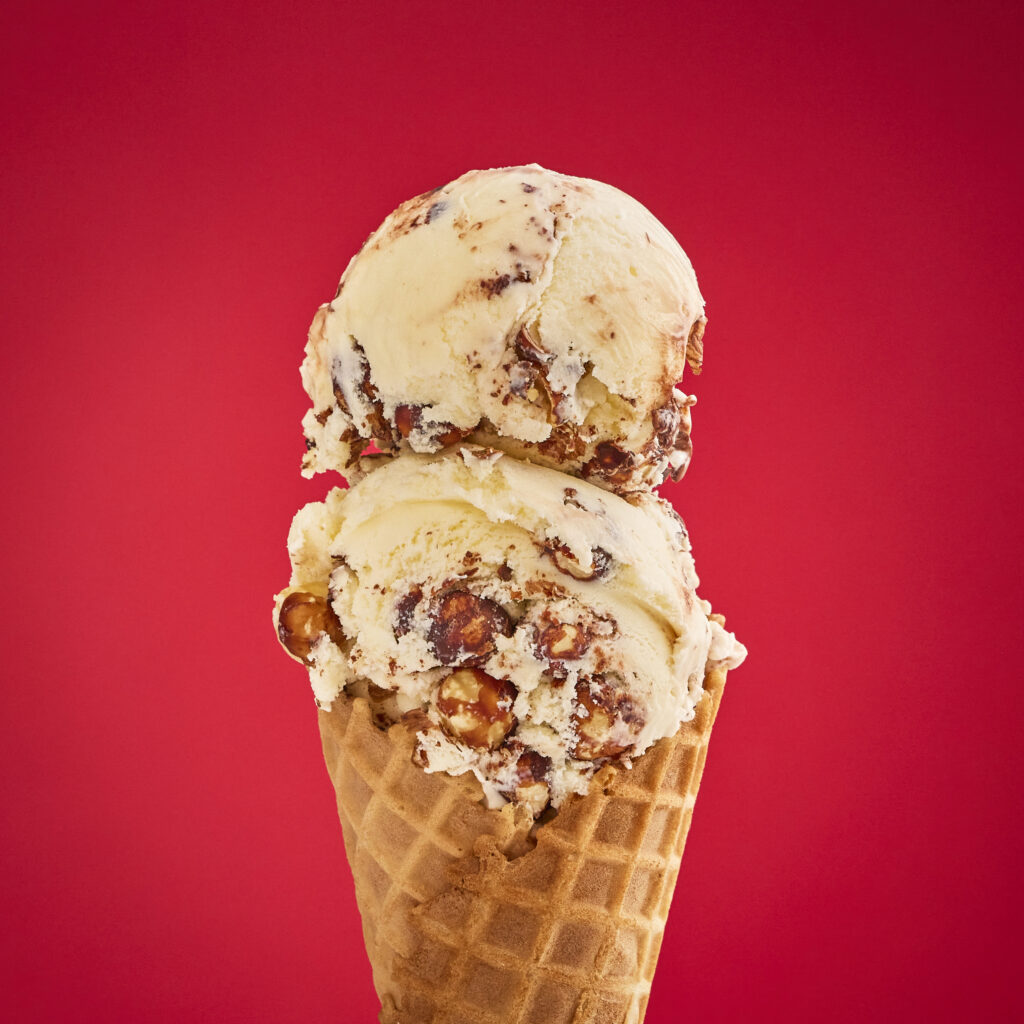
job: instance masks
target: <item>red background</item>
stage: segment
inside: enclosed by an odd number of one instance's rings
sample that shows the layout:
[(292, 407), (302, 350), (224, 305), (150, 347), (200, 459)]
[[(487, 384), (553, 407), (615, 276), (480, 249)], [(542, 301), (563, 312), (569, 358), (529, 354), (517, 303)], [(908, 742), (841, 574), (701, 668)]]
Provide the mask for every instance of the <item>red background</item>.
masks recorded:
[(690, 475), (670, 493), (691, 528), (704, 590), (750, 647), (750, 661), (729, 680), (647, 1021), (1002, 1020), (1021, 1010), (1021, 612), (1020, 329), (1022, 42), (1014, 3), (400, 5), (287, 2), (56, 5), (43, 1), (6, 6), (2, 31), (3, 513), (0, 1011), (12, 1021), (368, 1022), (377, 1011), (305, 678), (275, 647), (270, 597), (288, 578), (284, 540), (292, 512), (329, 485), (300, 479), (302, 393), (297, 372), (307, 325), (359, 243), (396, 203), (472, 168), (528, 161), (612, 182), (638, 197), (676, 233), (696, 265), (710, 313)]

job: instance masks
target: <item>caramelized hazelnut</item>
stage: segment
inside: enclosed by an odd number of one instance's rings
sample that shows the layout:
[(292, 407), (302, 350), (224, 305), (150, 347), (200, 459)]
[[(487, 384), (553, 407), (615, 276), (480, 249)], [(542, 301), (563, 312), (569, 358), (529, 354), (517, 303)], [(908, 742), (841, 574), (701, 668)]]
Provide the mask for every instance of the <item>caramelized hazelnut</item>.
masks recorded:
[(295, 591), (284, 598), (278, 614), (278, 635), (281, 643), (295, 657), (308, 662), (312, 649), (322, 636), (329, 635), (337, 644), (344, 640), (340, 625), (326, 597), (303, 591)]
[(421, 415), (421, 410), (419, 406), (403, 404), (396, 407), (394, 416), (396, 427), (400, 436), (407, 439), (419, 423)]
[(353, 348), (358, 358), (361, 371), (359, 378), (354, 382), (366, 402), (365, 412), (373, 440), (381, 451), (392, 451), (396, 446), (395, 432), (384, 416), (383, 406), (372, 378), (370, 364), (360, 343), (353, 338)]
[(497, 635), (510, 635), (512, 629), (511, 618), (498, 603), (463, 590), (456, 590), (445, 593), (436, 606), (428, 638), (436, 656), (443, 665), (481, 666), (495, 651)]
[(634, 455), (611, 442), (603, 441), (596, 446), (594, 456), (581, 467), (584, 478), (597, 477), (616, 484), (625, 484), (630, 480), (636, 460)]
[(520, 329), (514, 343), (514, 348), (520, 358), (541, 367), (545, 367), (555, 360), (554, 353), (546, 351), (533, 337), (525, 326)]
[(442, 682), (438, 692), (437, 707), (445, 727), (454, 737), (473, 747), (494, 749), (500, 745), (515, 724), (511, 708), (518, 692), (510, 681), (493, 677), (478, 669), (466, 668), (454, 672)]
[(515, 790), (515, 802), (527, 807), (534, 818), (538, 817), (549, 803), (550, 797), (550, 790), (547, 781), (539, 781), (530, 783), (518, 784)]
[(623, 694), (615, 694), (606, 686), (598, 686), (597, 693), (588, 683), (580, 683), (575, 690), (580, 713), (575, 717), (578, 739), (572, 751), (574, 757), (584, 760), (591, 760), (615, 756), (629, 749), (631, 744), (622, 744), (613, 740), (610, 735), (612, 727), (617, 721), (636, 723), (640, 717), (632, 700)]
[(424, 424), (423, 407), (418, 405), (402, 404), (396, 407), (394, 415), (395, 427), (400, 438), (407, 439), (416, 431), (420, 432), (422, 441), (424, 434), (432, 450), (456, 444), (473, 431), (460, 429), (450, 422), (434, 422), (427, 418)]
[(554, 660), (576, 660), (583, 656), (589, 646), (589, 638), (585, 630), (577, 624), (567, 623), (554, 623), (544, 628), (537, 638), (537, 649), (541, 655)]
[(443, 422), (435, 425), (431, 439), (432, 443), (444, 448), (457, 443), (462, 440), (472, 432), (471, 430), (464, 430), (448, 422)]
[(549, 437), (537, 445), (538, 450), (547, 456), (561, 462), (573, 461), (583, 456), (586, 451), (586, 443), (580, 435), (580, 430), (574, 423), (556, 422), (552, 427)]
[(612, 557), (607, 551), (599, 547), (593, 549), (591, 555), (591, 568), (586, 568), (581, 564), (568, 546), (562, 544), (549, 548), (548, 552), (559, 571), (578, 580), (585, 581), (605, 576), (612, 565)]
[(692, 326), (687, 340), (686, 351), (686, 360), (694, 374), (698, 375), (701, 373), (703, 356), (703, 337), (707, 319), (702, 316)]
[(667, 454), (673, 457), (671, 472), (672, 479), (680, 480), (687, 468), (692, 450), (690, 435), (692, 420), (690, 409), (695, 400), (688, 396), (681, 396), (674, 392), (667, 404), (652, 411), (652, 420), (654, 436), (643, 452), (649, 457), (660, 458)]

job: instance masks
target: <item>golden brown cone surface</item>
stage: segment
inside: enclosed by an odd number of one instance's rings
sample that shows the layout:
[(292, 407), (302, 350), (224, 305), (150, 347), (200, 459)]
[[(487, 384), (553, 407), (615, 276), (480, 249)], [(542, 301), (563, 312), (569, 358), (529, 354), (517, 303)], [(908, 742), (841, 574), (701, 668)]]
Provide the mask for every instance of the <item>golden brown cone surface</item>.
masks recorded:
[(334, 785), (375, 985), (382, 1002), (381, 1024), (641, 1024), (710, 737), (725, 681), (724, 668), (709, 672), (695, 719), (633, 761), (632, 769), (606, 767), (596, 774), (586, 797), (572, 797), (530, 838), (531, 817), (521, 808), (485, 809), (475, 777), (427, 773), (412, 761), (416, 734), (404, 724), (377, 729), (366, 700), (341, 697), (319, 719), (326, 763)]

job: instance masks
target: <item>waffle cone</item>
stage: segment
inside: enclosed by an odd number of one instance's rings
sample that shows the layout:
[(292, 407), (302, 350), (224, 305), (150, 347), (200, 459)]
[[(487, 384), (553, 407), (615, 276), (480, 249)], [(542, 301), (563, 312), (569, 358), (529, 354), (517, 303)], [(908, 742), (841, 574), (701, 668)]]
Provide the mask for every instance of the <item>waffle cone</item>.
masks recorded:
[(427, 773), (412, 761), (416, 733), (400, 722), (386, 732), (376, 726), (366, 700), (340, 697), (319, 719), (326, 764), (333, 781), (375, 986), (382, 1003), (381, 1024), (640, 1024), (643, 1019), (712, 727), (725, 683), (724, 669), (709, 672), (695, 719), (633, 761), (632, 769), (609, 766), (596, 773), (587, 796), (570, 798), (553, 818), (531, 833), (532, 819), (522, 808), (485, 809), (480, 787), (475, 777)]

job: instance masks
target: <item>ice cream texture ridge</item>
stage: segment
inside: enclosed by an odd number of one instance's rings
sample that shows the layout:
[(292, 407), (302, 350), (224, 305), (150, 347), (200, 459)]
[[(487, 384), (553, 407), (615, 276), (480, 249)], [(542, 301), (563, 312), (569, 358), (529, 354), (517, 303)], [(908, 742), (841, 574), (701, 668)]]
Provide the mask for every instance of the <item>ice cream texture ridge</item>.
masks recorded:
[[(687, 529), (671, 505), (652, 490), (667, 477), (681, 478), (690, 460), (691, 397), (677, 387), (686, 367), (700, 372), (706, 319), (692, 264), (671, 234), (640, 204), (611, 186), (529, 165), (469, 173), (397, 207), (350, 261), (335, 295), (314, 317), (300, 374), (312, 406), (303, 421), (307, 450), (302, 473), (337, 472), (350, 481), (297, 512), (288, 539), (292, 578), (275, 599), (274, 620), (280, 642), (309, 671), (384, 1022), (642, 1021), (708, 738), (727, 671), (741, 664), (747, 651), (701, 597)], [(496, 900), (509, 927), (523, 916), (541, 922), (523, 941), (498, 951), (480, 938)], [(586, 867), (595, 849), (618, 881), (594, 907)], [(482, 985), (478, 958), (484, 948), (503, 965), (502, 984)], [(583, 948), (558, 957), (569, 918)], [(433, 916), (453, 900), (464, 908), (459, 925)], [(565, 864), (532, 883), (554, 850)], [(424, 944), (442, 949), (427, 964)]]

